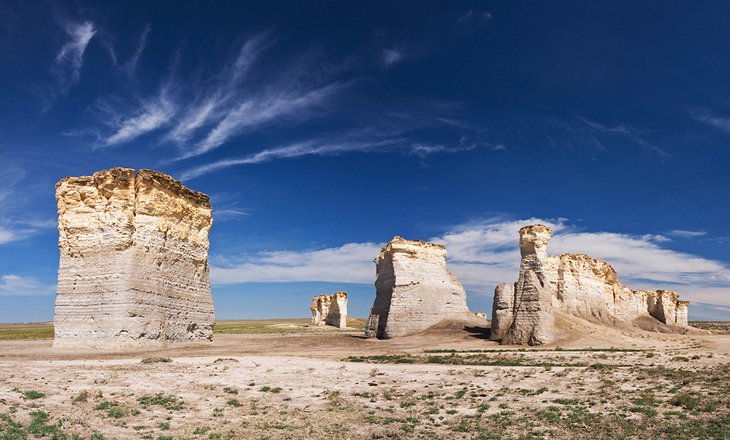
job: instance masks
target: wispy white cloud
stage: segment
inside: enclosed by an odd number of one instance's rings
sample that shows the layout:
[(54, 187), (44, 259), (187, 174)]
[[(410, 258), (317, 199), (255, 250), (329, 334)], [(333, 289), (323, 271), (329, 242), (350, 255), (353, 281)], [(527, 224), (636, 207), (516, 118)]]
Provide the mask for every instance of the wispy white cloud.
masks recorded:
[(672, 156), (660, 147), (647, 140), (645, 132), (629, 125), (620, 124), (612, 127), (584, 118), (580, 118), (583, 124), (589, 128), (591, 139), (599, 149), (607, 150), (600, 138), (604, 136), (621, 138), (629, 141), (649, 151), (651, 151), (664, 158), (671, 158)]
[(707, 235), (705, 231), (680, 230), (679, 230), (673, 230), (667, 234), (674, 237), (687, 238), (695, 238)]
[(56, 223), (52, 221), (32, 220), (26, 221), (8, 217), (0, 217), (0, 245), (21, 241), (37, 235), (45, 230), (56, 228)]
[(505, 145), (488, 142), (470, 140), (465, 137), (461, 137), (458, 144), (452, 145), (415, 142), (411, 143), (407, 153), (423, 158), (425, 158), (433, 154), (446, 153), (456, 153), (473, 150), (478, 148), (483, 147), (493, 151), (504, 151), (507, 149)]
[(381, 53), (381, 62), (383, 66), (388, 67), (398, 63), (402, 61), (405, 56), (402, 50), (398, 49), (384, 49)]
[[(173, 143), (179, 152), (171, 161), (181, 161), (203, 155), (224, 146), (241, 148), (249, 144), (245, 137), (280, 123), (292, 127), (318, 121), (325, 115), (339, 116), (337, 112), (353, 94), (347, 93), (359, 79), (346, 76), (353, 63), (344, 63), (338, 68), (310, 53), (275, 68), (266, 64), (263, 54), (273, 45), (272, 32), (264, 32), (247, 39), (235, 54), (216, 73), (187, 77), (172, 66), (169, 76), (151, 98), (139, 98), (137, 93), (132, 104), (126, 96), (111, 96), (98, 100), (93, 110), (100, 121), (111, 129), (68, 130), (67, 135), (79, 135), (96, 138), (96, 147), (111, 147), (121, 145), (156, 131), (156, 144)], [(235, 165), (255, 164), (310, 155), (330, 156), (353, 152), (396, 152), (422, 158), (439, 153), (452, 153), (486, 147), (495, 150), (505, 150), (504, 144), (483, 142), (484, 129), (462, 121), (453, 113), (454, 105), (420, 102), (410, 110), (406, 108), (373, 113), (371, 108), (355, 121), (347, 121), (329, 133), (313, 138), (293, 139), (278, 145), (261, 146), (258, 151), (197, 166), (181, 173), (185, 180)], [(454, 143), (425, 141), (436, 125), (444, 127), (459, 141)], [(133, 70), (151, 32), (148, 26), (140, 35), (137, 50), (125, 67)], [(386, 63), (396, 63), (403, 55), (401, 50), (392, 49), (384, 54)]]
[(22, 205), (21, 197), (18, 192), (17, 185), (26, 177), (26, 172), (23, 168), (10, 164), (6, 158), (0, 157), (0, 160), (4, 160), (5, 165), (0, 170), (0, 245), (20, 241), (35, 235), (42, 231), (55, 227), (55, 222), (35, 218), (26, 210), (19, 211)]
[(270, 30), (262, 33), (255, 35), (246, 41), (241, 47), (233, 67), (231, 78), (233, 83), (244, 78), (252, 69), (262, 53), (272, 45)]
[[(268, 148), (239, 157), (232, 157), (193, 167), (182, 172), (181, 179), (188, 180), (233, 166), (259, 164), (284, 159), (291, 159), (306, 156), (334, 156), (349, 153), (394, 153), (415, 156), (421, 159), (437, 154), (451, 154), (483, 148), (495, 151), (502, 151), (507, 149), (504, 144), (483, 141), (482, 128), (460, 123), (455, 119), (445, 119), (427, 114), (414, 113), (387, 113), (374, 118), (373, 125), (357, 127), (346, 132), (340, 131), (329, 133), (320, 132), (320, 137), (295, 141), (285, 145)], [(422, 141), (434, 126), (443, 126), (459, 140), (452, 143), (437, 143)]]
[(66, 24), (65, 30), (67, 34), (68, 39), (61, 48), (57, 55), (51, 68), (51, 71), (56, 78), (57, 83), (56, 87), (53, 91), (53, 96), (66, 94), (72, 86), (78, 82), (80, 77), (80, 73), (83, 63), (83, 57), (89, 43), (95, 34), (96, 30), (92, 22), (87, 21), (80, 23), (70, 22)]
[[(101, 100), (96, 109), (102, 114), (102, 120), (115, 129), (101, 140), (101, 146), (119, 145), (156, 130), (169, 127), (159, 141), (175, 143), (180, 152), (175, 160), (182, 160), (205, 154), (222, 146), (236, 138), (275, 123), (308, 121), (322, 109), (328, 110), (327, 105), (337, 93), (349, 85), (350, 81), (340, 81), (330, 75), (318, 73), (314, 62), (302, 61), (293, 62), (265, 75), (265, 83), (261, 85), (260, 57), (273, 42), (268, 31), (250, 38), (242, 44), (235, 57), (226, 62), (218, 72), (203, 77), (187, 78), (173, 72), (155, 97), (142, 100), (140, 105), (128, 106), (123, 98)], [(149, 32), (148, 27), (141, 37), (137, 53), (127, 66), (132, 68), (136, 58), (143, 48)], [(251, 77), (253, 71), (258, 75), (254, 81)]]
[(411, 153), (415, 155), (423, 158), (433, 154), (446, 152), (451, 153), (461, 151), (467, 151), (475, 148), (478, 146), (475, 144), (462, 148), (458, 147), (455, 148), (440, 144), (427, 144), (418, 142), (411, 144), (410, 149)]
[[(518, 229), (528, 224), (541, 223), (551, 225), (555, 233), (547, 252), (556, 255), (563, 253), (584, 253), (604, 259), (615, 267), (624, 285), (636, 289), (658, 289), (663, 288), (676, 290), (686, 299), (726, 305), (730, 305), (730, 267), (725, 263), (665, 248), (665, 241), (655, 234), (634, 235), (610, 232), (588, 232), (580, 230), (563, 219), (551, 219), (530, 218), (518, 220), (506, 220), (502, 218), (491, 218), (485, 220), (461, 225), (439, 236), (432, 237), (428, 240), (443, 244), (447, 247), (449, 267), (472, 294), (491, 295), (496, 284), (515, 281), (519, 270), (520, 254), (518, 244)], [(350, 243), (342, 246), (317, 250), (269, 252), (244, 257), (244, 261), (229, 263), (221, 267), (214, 267), (211, 272), (214, 282), (222, 284), (256, 281), (330, 281), (371, 284), (376, 274), (371, 260), (378, 254), (381, 244), (369, 243)]]
[(137, 46), (135, 51), (127, 62), (122, 67), (125, 73), (130, 76), (134, 74), (142, 54), (146, 46), (148, 34), (149, 34), (151, 30), (151, 26), (147, 24), (140, 35)]
[(55, 285), (49, 285), (41, 282), (32, 277), (15, 275), (13, 274), (5, 274), (0, 276), (0, 296), (43, 296), (55, 294)]
[(116, 50), (114, 46), (113, 42), (108, 35), (100, 34), (95, 35), (104, 49), (106, 49), (113, 66), (118, 67), (118, 60)]
[(284, 146), (267, 149), (238, 158), (230, 158), (195, 167), (183, 172), (181, 176), (181, 180), (189, 180), (216, 171), (233, 166), (259, 164), (284, 159), (289, 159), (307, 156), (334, 156), (347, 153), (360, 152), (371, 153), (398, 152), (419, 157), (423, 159), (434, 154), (455, 153), (472, 150), (481, 147), (485, 147), (495, 150), (503, 150), (504, 146), (468, 140), (462, 137), (457, 144), (453, 145), (423, 143), (411, 140), (403, 131), (390, 131), (376, 127), (370, 127), (328, 139), (316, 139), (293, 143)]
[(241, 89), (246, 79), (261, 55), (270, 45), (270, 32), (265, 32), (249, 38), (241, 47), (235, 60), (223, 68), (211, 89), (203, 89), (202, 94), (186, 106), (187, 110), (180, 115), (174, 123), (174, 127), (167, 133), (166, 140), (171, 141), (184, 148), (188, 147), (190, 139), (203, 128), (220, 124), (235, 107), (237, 102), (243, 99)]
[(188, 180), (225, 168), (238, 165), (258, 164), (281, 159), (288, 159), (305, 156), (316, 155), (322, 156), (335, 155), (360, 151), (380, 151), (384, 148), (402, 142), (402, 139), (387, 139), (368, 142), (367, 141), (345, 140), (341, 142), (307, 141), (264, 150), (244, 157), (238, 158), (225, 159), (190, 169), (181, 174), (181, 180)]
[(167, 133), (167, 139), (181, 145), (186, 145), (194, 133), (210, 121), (219, 111), (218, 106), (222, 103), (219, 95), (206, 98), (202, 103), (197, 103), (191, 106), (189, 110), (178, 120), (173, 128)]
[(14, 231), (7, 229), (4, 228), (0, 226), (0, 245), (16, 241), (19, 239), (18, 234)]
[(219, 147), (230, 139), (251, 129), (258, 128), (267, 123), (289, 116), (296, 116), (301, 117), (302, 112), (320, 104), (345, 85), (338, 83), (334, 83), (316, 89), (305, 91), (277, 92), (273, 94), (243, 100), (230, 109), (201, 142), (196, 145), (193, 149), (185, 153), (182, 157), (187, 158), (203, 154)]
[(245, 218), (251, 214), (248, 210), (240, 207), (239, 204), (243, 194), (228, 192), (223, 192), (221, 193), (214, 193), (209, 195), (212, 206), (214, 207), (213, 212), (213, 218), (215, 222), (222, 221)]
[(690, 110), (690, 115), (697, 121), (711, 126), (726, 132), (730, 134), (730, 117), (719, 116), (710, 111), (706, 109), (699, 108), (695, 108)]
[(106, 147), (113, 146), (125, 143), (135, 139), (138, 137), (154, 131), (167, 124), (176, 112), (177, 108), (176, 104), (170, 99), (168, 89), (163, 87), (158, 96), (154, 99), (143, 102), (140, 108), (138, 108), (134, 114), (126, 116), (119, 116), (115, 118), (116, 122), (111, 122), (116, 125), (115, 132), (104, 139), (101, 146)]
[(476, 23), (480, 25), (485, 23), (492, 18), (492, 14), (487, 11), (475, 11), (470, 9), (456, 19), (458, 22), (463, 24), (470, 23)]
[(3, 206), (4, 201), (13, 195), (14, 187), (25, 177), (26, 173), (24, 169), (20, 167), (7, 164), (5, 164), (0, 170), (0, 206)]
[(232, 208), (226, 208), (224, 209), (215, 209), (213, 212), (213, 217), (215, 221), (222, 221), (248, 216), (249, 214), (248, 212), (242, 209)]

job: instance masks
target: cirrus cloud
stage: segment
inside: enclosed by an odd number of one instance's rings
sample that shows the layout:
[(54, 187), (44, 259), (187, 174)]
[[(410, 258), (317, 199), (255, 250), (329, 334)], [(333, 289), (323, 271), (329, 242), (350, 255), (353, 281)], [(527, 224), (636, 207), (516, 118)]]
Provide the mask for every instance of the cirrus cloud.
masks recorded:
[(0, 276), (0, 296), (41, 296), (54, 295), (56, 286), (45, 284), (32, 277), (15, 275), (16, 274), (5, 274)]

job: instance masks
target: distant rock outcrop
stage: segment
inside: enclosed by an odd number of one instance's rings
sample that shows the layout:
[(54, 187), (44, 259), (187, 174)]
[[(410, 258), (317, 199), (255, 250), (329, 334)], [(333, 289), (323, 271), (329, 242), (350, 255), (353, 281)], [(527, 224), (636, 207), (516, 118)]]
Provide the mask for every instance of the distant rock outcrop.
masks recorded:
[(56, 186), (56, 198), (58, 203), (60, 260), (54, 322), (55, 333), (54, 346), (80, 346), (110, 348), (173, 341), (211, 341), (214, 319), (213, 303), (210, 289), (208, 259), (208, 233), (212, 225), (211, 206), (206, 195), (189, 189), (168, 175), (150, 170), (140, 170), (136, 175), (133, 169), (113, 168), (88, 176), (63, 178)]
[(397, 236), (384, 246), (375, 261), (377, 277), (375, 284), (376, 290), (376, 297), (366, 325), (366, 336), (384, 339), (409, 335), (419, 332), (444, 321), (456, 321), (475, 320), (475, 315), (468, 311), (465, 291), (455, 276), (446, 268), (446, 249), (440, 245), (421, 241), (407, 240)]
[(510, 344), (545, 344), (555, 339), (554, 312), (561, 312), (595, 322), (619, 326), (631, 325), (633, 321), (643, 317), (651, 317), (666, 325), (687, 326), (688, 301), (678, 301), (678, 293), (664, 290), (649, 291), (645, 290), (634, 291), (622, 285), (615, 271), (607, 262), (582, 254), (566, 254), (552, 257), (547, 254), (547, 245), (552, 233), (551, 227), (539, 224), (520, 228), (520, 249), (522, 257), (518, 282), (514, 285), (500, 284), (495, 290), (493, 309), (491, 338)]
[(329, 295), (325, 294), (312, 297), (311, 309), (312, 315), (311, 325), (331, 325), (343, 329), (347, 327), (347, 310), (348, 296), (347, 292), (339, 292)]

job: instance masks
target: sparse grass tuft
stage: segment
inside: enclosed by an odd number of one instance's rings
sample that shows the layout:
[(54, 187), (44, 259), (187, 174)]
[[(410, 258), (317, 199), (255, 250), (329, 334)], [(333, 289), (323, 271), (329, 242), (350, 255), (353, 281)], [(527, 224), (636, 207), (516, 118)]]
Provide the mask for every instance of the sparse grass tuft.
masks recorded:
[(90, 394), (86, 391), (82, 391), (76, 396), (72, 398), (72, 403), (78, 403), (87, 402), (89, 395)]
[(30, 400), (34, 400), (44, 398), (45, 394), (41, 392), (33, 390), (29, 390), (22, 393), (25, 398)]
[(682, 392), (673, 397), (670, 401), (671, 404), (675, 406), (680, 406), (686, 410), (693, 410), (697, 408), (699, 404), (699, 398), (691, 394), (692, 393)]
[(265, 392), (276, 393), (280, 393), (282, 389), (279, 387), (273, 387), (273, 388), (269, 386), (262, 386), (260, 389), (260, 391)]
[(185, 405), (183, 401), (179, 398), (175, 396), (169, 395), (165, 395), (162, 393), (158, 393), (153, 395), (144, 395), (137, 398), (137, 401), (144, 406), (156, 405), (161, 406), (168, 410), (177, 411), (184, 409)]
[(107, 416), (113, 418), (122, 418), (130, 413), (130, 409), (126, 406), (116, 401), (103, 401), (96, 406), (95, 409), (101, 411), (105, 411)]
[(142, 359), (141, 363), (144, 364), (165, 363), (173, 362), (172, 361), (172, 359), (167, 357), (150, 357)]

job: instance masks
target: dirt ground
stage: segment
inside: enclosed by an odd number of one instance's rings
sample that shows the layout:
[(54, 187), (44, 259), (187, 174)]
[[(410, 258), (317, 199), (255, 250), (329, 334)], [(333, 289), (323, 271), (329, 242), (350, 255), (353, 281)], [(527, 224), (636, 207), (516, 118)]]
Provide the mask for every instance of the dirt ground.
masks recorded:
[(345, 332), (320, 331), (301, 334), (216, 334), (211, 344), (131, 352), (101, 352), (52, 349), (50, 340), (0, 341), (0, 439), (31, 438), (261, 439), (496, 438), (730, 438), (730, 334), (667, 334), (609, 329), (584, 322), (575, 325), (573, 339), (537, 349), (501, 346), (486, 339), (487, 328), (450, 326), (410, 337), (384, 341), (363, 338), (359, 331)]

